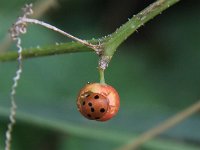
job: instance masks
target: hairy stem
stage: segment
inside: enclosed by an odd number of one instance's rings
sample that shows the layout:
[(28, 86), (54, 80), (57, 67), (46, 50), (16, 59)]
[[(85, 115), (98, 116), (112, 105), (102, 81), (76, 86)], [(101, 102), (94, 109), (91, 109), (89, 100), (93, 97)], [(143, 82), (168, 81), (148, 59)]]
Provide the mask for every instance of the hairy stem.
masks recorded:
[[(72, 42), (68, 42), (70, 43), (58, 43), (54, 45), (52, 45), (41, 47), (37, 47), (28, 49), (24, 49), (22, 53), (23, 57), (23, 59), (31, 58), (36, 57), (49, 56), (53, 55), (69, 53), (84, 52), (93, 51), (93, 50), (89, 48), (78, 43)], [(18, 56), (17, 52), (8, 52), (0, 54), (0, 61), (4, 62), (5, 61), (16, 60), (17, 56)]]
[[(151, 19), (153, 18), (180, 0), (157, 0), (157, 1), (153, 3), (142, 11), (136, 15), (134, 15), (131, 19), (118, 29), (112, 34), (106, 38), (100, 38), (100, 41), (104, 44), (102, 45), (104, 50), (103, 55), (108, 58), (111, 59), (118, 46), (122, 44), (125, 40), (139, 28)], [(35, 48), (34, 50), (32, 49), (28, 49), (22, 53), (24, 58), (35, 57), (50, 55), (57, 54), (75, 52), (79, 52), (86, 51), (81, 49), (82, 46), (74, 44), (73, 46), (73, 50), (68, 49), (68, 48), (64, 49), (62, 46), (64, 45), (62, 43), (61, 45), (57, 45), (49, 47), (48, 49), (44, 48), (38, 48), (40, 49)], [(1, 54), (0, 55), (0, 61), (7, 61), (12, 60), (17, 58), (17, 56), (15, 52), (9, 52)], [(95, 40), (96, 45), (85, 43), (85, 45), (93, 49), (97, 49), (100, 48), (98, 44), (99, 39)], [(78, 42), (87, 42), (83, 40), (81, 41)], [(32, 20), (26, 20), (28, 22)], [(68, 42), (69, 46), (70, 48), (70, 42), (69, 44)], [(57, 51), (58, 49), (62, 51)], [(88, 47), (87, 50), (88, 52)]]
[(132, 15), (134, 16), (127, 22), (118, 29), (112, 34), (109, 36), (104, 45), (105, 51), (104, 50), (104, 55), (108, 56), (111, 58), (119, 45), (120, 45), (132, 34), (139, 28), (145, 24), (147, 22), (163, 12), (163, 11), (179, 1), (181, 0), (157, 0), (157, 1), (153, 3), (143, 10), (136, 15)]

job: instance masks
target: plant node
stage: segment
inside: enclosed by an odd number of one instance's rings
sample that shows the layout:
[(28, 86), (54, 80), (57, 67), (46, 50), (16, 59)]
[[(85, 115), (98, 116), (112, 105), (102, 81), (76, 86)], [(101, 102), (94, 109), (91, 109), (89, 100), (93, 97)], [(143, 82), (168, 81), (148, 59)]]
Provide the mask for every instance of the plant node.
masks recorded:
[(109, 56), (101, 55), (99, 61), (99, 67), (100, 69), (105, 70), (108, 66), (109, 63), (111, 59), (111, 56)]
[(101, 56), (103, 53), (103, 47), (101, 46), (103, 46), (101, 42), (99, 40), (99, 43), (94, 45), (93, 49), (94, 49), (97, 55)]

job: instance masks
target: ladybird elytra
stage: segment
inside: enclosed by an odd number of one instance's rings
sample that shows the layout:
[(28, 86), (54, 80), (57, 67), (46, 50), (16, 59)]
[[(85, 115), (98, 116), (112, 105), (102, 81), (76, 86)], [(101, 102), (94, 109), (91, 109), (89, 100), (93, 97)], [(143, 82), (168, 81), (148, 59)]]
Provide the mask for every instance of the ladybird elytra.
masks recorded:
[(77, 101), (77, 105), (78, 109), (83, 116), (91, 120), (104, 121), (106, 121), (110, 119), (115, 116), (119, 109), (120, 103), (119, 95), (118, 94), (116, 90), (111, 86), (106, 84), (94, 83), (89, 83), (91, 84), (86, 84), (86, 86), (81, 89), (78, 96)]

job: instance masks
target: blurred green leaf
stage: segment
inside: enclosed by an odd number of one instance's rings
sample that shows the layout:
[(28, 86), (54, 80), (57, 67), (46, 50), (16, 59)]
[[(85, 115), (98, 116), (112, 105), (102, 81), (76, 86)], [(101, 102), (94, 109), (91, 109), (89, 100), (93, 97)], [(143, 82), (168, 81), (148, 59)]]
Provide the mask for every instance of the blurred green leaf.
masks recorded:
[[(199, 4), (188, 8), (188, 2), (182, 2), (179, 6), (175, 7), (163, 14), (140, 29), (138, 33), (122, 45), (114, 56), (106, 72), (106, 79), (107, 83), (112, 85), (119, 91), (121, 99), (121, 107), (119, 113), (113, 120), (103, 123), (86, 120), (79, 113), (76, 109), (76, 96), (81, 87), (88, 82), (98, 82), (97, 57), (92, 53), (73, 54), (58, 56), (54, 56), (32, 59), (24, 61), (22, 79), (17, 90), (17, 106), (18, 104), (16, 130), (13, 142), (17, 150), (22, 147), (17, 141), (21, 130), (27, 131), (33, 139), (38, 139), (45, 143), (45, 138), (49, 135), (45, 132), (51, 132), (56, 136), (61, 136), (59, 149), (94, 149), (96, 145), (102, 149), (111, 149), (125, 143), (130, 139), (147, 130), (191, 104), (199, 98), (200, 80), (200, 63), (199, 24)], [(147, 143), (142, 149), (163, 150), (196, 150), (200, 148), (192, 145), (194, 143), (199, 144), (200, 140), (200, 125), (199, 114), (197, 114), (162, 135), (158, 138)], [(76, 8), (73, 3), (77, 3), (73, 0), (70, 6), (64, 5), (58, 10), (60, 15), (51, 16), (53, 24), (59, 22), (61, 27), (66, 31), (71, 31), (80, 37), (93, 37), (100, 34), (107, 29), (101, 29), (103, 22), (100, 18), (100, 12), (98, 12), (99, 16), (90, 20), (90, 13), (85, 12), (83, 2)], [(10, 101), (9, 94), (12, 83), (12, 78), (15, 73), (16, 67), (16, 62), (0, 63), (0, 122), (3, 126), (1, 132), (3, 137), (6, 126)], [(65, 38), (51, 32), (40, 27), (31, 26), (28, 30), (28, 34), (23, 37), (22, 43), (25, 48), (51, 44), (56, 42), (65, 41)], [(3, 13), (0, 13), (3, 23), (1, 23), (0, 36), (3, 38), (11, 24), (16, 17), (22, 2), (18, 3), (15, 9), (12, 9), (17, 2), (13, 2), (12, 6), (6, 1), (1, 1), (1, 11), (7, 10)], [(75, 16), (79, 16), (83, 20), (75, 22), (75, 17), (68, 18), (69, 14), (63, 10), (69, 11), (73, 11), (72, 5), (75, 9), (82, 8)], [(91, 26), (91, 20), (95, 19), (95, 27)], [(37, 141), (32, 143), (31, 149), (38, 144)], [(107, 11), (103, 10), (101, 15), (104, 16)], [(34, 129), (27, 129), (26, 126), (30, 126)], [(8, 14), (10, 9), (14, 13)], [(20, 124), (25, 125), (19, 129)], [(82, 35), (85, 31), (87, 31), (86, 35)], [(4, 16), (7, 12), (8, 16)], [(92, 1), (89, 3), (96, 3)]]

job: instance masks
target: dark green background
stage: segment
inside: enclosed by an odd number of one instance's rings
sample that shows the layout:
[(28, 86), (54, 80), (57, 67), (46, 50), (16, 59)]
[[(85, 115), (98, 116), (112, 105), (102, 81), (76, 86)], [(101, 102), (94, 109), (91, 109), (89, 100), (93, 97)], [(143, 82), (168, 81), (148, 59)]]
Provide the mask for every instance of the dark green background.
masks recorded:
[[(80, 115), (76, 108), (76, 97), (79, 90), (82, 87), (88, 82), (99, 82), (99, 77), (97, 67), (98, 57), (93, 53), (78, 53), (28, 59), (23, 62), (23, 73), (17, 89), (17, 94), (16, 99), (18, 107), (17, 114), (17, 123), (14, 129), (13, 136), (13, 150), (88, 150), (92, 149), (99, 150), (103, 149), (108, 150), (116, 148), (124, 144), (134, 137), (153, 127), (167, 118), (187, 107), (197, 101), (200, 97), (200, 10), (200, 2), (195, 0), (187, 1), (182, 1), (155, 18), (142, 27), (133, 35), (119, 47), (107, 69), (105, 75), (107, 83), (113, 86), (118, 90), (121, 100), (121, 107), (117, 116), (111, 120), (103, 123), (87, 120)], [(58, 1), (59, 7), (50, 9), (40, 19), (83, 39), (89, 39), (101, 37), (111, 33), (135, 14), (147, 6), (154, 1), (138, 0), (65, 0)], [(200, 112), (180, 124), (164, 133), (154, 140), (142, 147), (142, 150), (189, 150), (200, 149)], [(8, 112), (10, 105), (9, 93), (12, 85), (12, 79), (16, 70), (17, 62), (0, 62), (0, 149), (3, 149), (6, 126), (8, 122)], [(30, 25), (28, 28), (28, 33), (22, 37), (22, 46), (26, 48), (67, 42), (71, 40), (58, 34), (36, 25)], [(2, 41), (11, 25), (20, 14), (20, 10), (23, 5), (32, 1), (19, 0), (15, 1), (9, 0), (0, 0), (0, 40)], [(17, 50), (13, 44), (8, 50)]]

